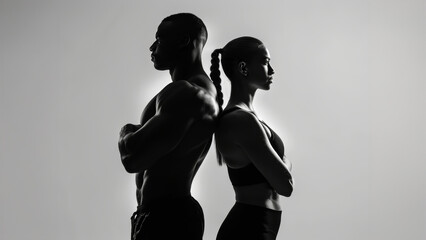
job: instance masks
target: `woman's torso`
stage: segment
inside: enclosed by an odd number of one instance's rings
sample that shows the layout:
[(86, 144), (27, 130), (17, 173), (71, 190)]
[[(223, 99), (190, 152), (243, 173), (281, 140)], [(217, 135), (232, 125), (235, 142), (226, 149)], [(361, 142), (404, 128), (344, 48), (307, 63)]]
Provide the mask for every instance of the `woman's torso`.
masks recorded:
[[(228, 173), (236, 195), (236, 201), (239, 202), (275, 210), (281, 210), (279, 199), (279, 195), (271, 186), (260, 172), (256, 168), (242, 149), (239, 149), (235, 144), (230, 133), (229, 137), (225, 138), (217, 137), (219, 152), (225, 152), (226, 154), (222, 155), (228, 169)], [(278, 135), (262, 121), (259, 120), (268, 138), (270, 143), (279, 156), (282, 158), (284, 157), (284, 146)], [(238, 107), (232, 107), (225, 109), (222, 113), (221, 118), (236, 111), (244, 111), (250, 114), (254, 114), (253, 112), (249, 112)], [(226, 121), (219, 121), (220, 127), (223, 130), (232, 132), (232, 129), (227, 129)]]

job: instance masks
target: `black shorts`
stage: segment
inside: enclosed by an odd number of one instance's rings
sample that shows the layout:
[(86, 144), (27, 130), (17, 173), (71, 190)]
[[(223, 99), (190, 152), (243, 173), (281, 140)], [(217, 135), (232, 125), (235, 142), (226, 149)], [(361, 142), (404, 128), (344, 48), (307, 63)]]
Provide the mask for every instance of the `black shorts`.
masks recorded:
[(278, 211), (265, 208), (237, 202), (230, 211), (221, 226), (217, 236), (217, 240), (235, 240), (239, 239), (250, 240), (275, 240), (281, 223), (281, 211)]
[(198, 202), (191, 196), (185, 196), (185, 197), (162, 199), (148, 206), (145, 205), (139, 206), (137, 211), (132, 215), (131, 220), (132, 225), (131, 234), (131, 240), (165, 240), (178, 239), (201, 240), (204, 232), (204, 217), (202, 209)]

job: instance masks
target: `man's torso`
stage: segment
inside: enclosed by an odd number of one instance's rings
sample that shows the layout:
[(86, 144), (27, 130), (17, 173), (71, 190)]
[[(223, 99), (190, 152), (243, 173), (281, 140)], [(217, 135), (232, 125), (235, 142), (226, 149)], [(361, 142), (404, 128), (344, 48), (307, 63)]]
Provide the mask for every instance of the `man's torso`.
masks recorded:
[[(143, 172), (136, 174), (137, 198), (139, 205), (143, 201), (148, 203), (167, 196), (179, 196), (190, 195), (190, 190), (193, 178), (204, 159), (210, 147), (214, 130), (214, 124), (206, 121), (196, 120), (191, 126), (181, 141), (176, 148), (159, 160), (151, 167)], [(150, 101), (144, 110), (141, 117), (141, 124), (142, 126), (157, 113), (158, 109), (161, 109), (161, 99), (168, 94), (174, 94), (173, 90), (173, 86), (168, 85), (157, 95)], [(184, 108), (185, 106), (177, 106)]]

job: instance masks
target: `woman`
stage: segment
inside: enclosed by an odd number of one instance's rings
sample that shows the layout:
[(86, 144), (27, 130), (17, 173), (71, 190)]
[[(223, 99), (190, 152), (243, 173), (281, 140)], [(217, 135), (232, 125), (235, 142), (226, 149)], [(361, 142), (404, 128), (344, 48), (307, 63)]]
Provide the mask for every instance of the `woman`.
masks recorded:
[[(231, 94), (228, 104), (221, 113), (216, 134), (216, 144), (218, 152), (219, 163), (226, 162), (228, 173), (236, 195), (236, 202), (219, 229), (217, 240), (237, 239), (270, 240), (275, 239), (280, 225), (281, 217), (281, 208), (278, 195), (289, 197), (293, 190), (293, 180), (290, 172), (292, 164), (284, 157), (284, 146), (278, 135), (265, 123), (259, 119), (253, 108), (253, 100), (257, 89), (269, 90), (274, 72), (270, 64), (270, 56), (268, 50), (260, 40), (250, 37), (241, 37), (231, 41), (222, 49), (216, 49), (212, 54), (211, 79), (220, 84), (219, 53), (221, 57), (223, 70), (231, 83)], [(224, 101), (219, 99), (220, 104)]]

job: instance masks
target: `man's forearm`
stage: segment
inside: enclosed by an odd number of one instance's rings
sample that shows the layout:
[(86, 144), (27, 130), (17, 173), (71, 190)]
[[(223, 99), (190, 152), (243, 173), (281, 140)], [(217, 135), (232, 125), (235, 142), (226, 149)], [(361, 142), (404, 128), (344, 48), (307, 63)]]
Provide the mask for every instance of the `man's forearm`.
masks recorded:
[(175, 148), (182, 139), (194, 119), (186, 117), (185, 118), (179, 117), (170, 118), (168, 115), (157, 115), (152, 118), (142, 127), (133, 133), (129, 133), (123, 137), (123, 143), (126, 154), (122, 154), (122, 162), (128, 172), (140, 172), (150, 167), (159, 159), (167, 154)]
[(142, 161), (143, 160), (138, 158), (141, 157), (135, 154), (127, 154), (125, 155), (121, 155), (121, 160), (123, 165), (125, 169), (128, 173), (138, 173), (144, 171), (143, 166), (139, 165)]

